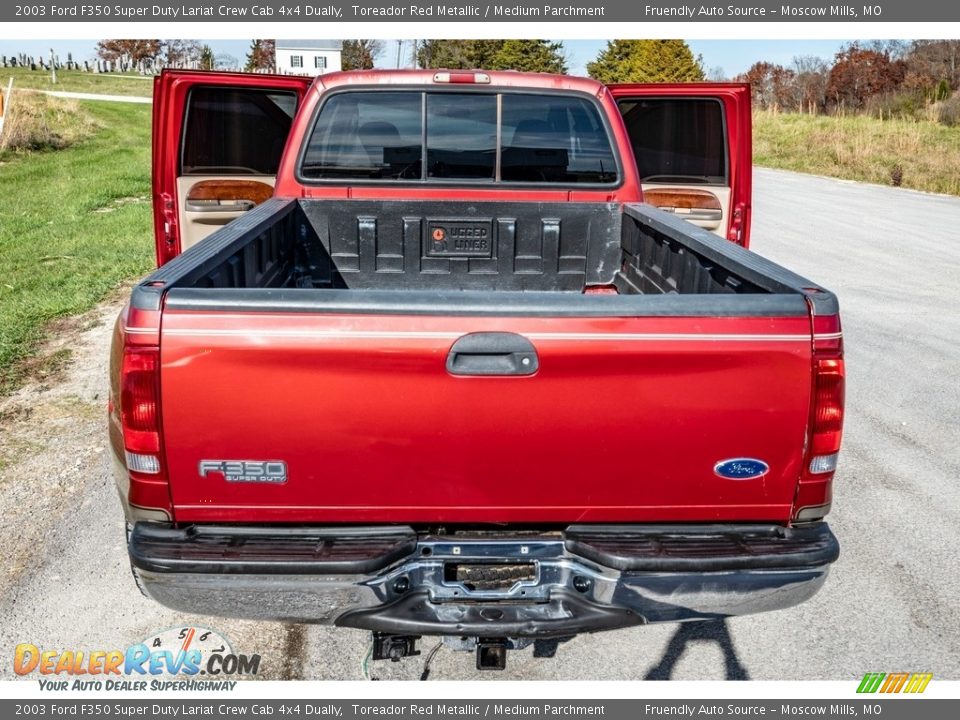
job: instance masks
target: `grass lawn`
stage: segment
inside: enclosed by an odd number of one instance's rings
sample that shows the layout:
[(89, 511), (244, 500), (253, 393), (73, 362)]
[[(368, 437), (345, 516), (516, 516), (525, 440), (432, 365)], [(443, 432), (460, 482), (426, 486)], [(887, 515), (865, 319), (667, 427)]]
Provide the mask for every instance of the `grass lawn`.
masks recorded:
[(960, 195), (960, 127), (950, 127), (927, 121), (887, 120), (856, 116), (836, 117), (756, 112), (754, 116), (754, 161), (756, 165), (881, 184), (892, 185), (897, 166), (902, 170), (901, 186), (926, 191)]
[(101, 74), (61, 70), (57, 71), (57, 83), (52, 85), (49, 71), (33, 71), (28, 68), (16, 68), (0, 68), (0, 84), (5, 92), (10, 77), (14, 77), (14, 88), (49, 90), (148, 97), (152, 96), (152, 79), (133, 74)]
[(51, 320), (88, 311), (124, 280), (144, 274), (153, 266), (152, 215), (150, 201), (150, 105), (84, 101), (81, 108), (98, 124), (97, 133), (64, 150), (0, 155), (0, 358), (0, 395), (11, 390), (22, 379), (23, 367), (18, 361), (28, 356), (41, 340)]

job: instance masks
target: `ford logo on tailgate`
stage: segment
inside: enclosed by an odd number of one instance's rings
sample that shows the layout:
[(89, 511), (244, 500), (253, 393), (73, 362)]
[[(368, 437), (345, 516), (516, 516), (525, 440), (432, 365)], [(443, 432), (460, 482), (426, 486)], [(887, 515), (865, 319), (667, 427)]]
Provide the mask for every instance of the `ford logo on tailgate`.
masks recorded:
[(769, 466), (764, 462), (760, 460), (751, 458), (734, 458), (718, 462), (714, 467), (714, 471), (717, 476), (728, 479), (739, 480), (744, 480), (756, 478), (764, 476), (769, 470)]

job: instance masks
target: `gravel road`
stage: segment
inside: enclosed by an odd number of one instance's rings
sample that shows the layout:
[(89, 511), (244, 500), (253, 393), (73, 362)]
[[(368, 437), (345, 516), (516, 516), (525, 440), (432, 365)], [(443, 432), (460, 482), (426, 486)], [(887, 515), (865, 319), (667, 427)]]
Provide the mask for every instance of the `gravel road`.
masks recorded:
[(152, 97), (101, 94), (64, 91), (39, 91), (46, 95), (59, 98), (70, 99), (91, 100), (109, 102), (131, 103), (140, 104), (152, 104)]
[[(855, 679), (867, 671), (927, 671), (942, 679), (960, 679), (960, 482), (960, 242), (960, 199), (768, 170), (756, 170), (753, 249), (835, 291), (841, 299), (848, 367), (846, 434), (830, 520), (842, 544), (842, 555), (820, 595), (792, 610), (713, 623), (658, 626), (580, 637), (560, 646), (555, 658), (536, 659), (530, 650), (512, 653), (505, 673), (476, 674), (473, 655), (441, 649), (433, 663), (431, 679)], [(0, 547), (4, 547), (4, 568), (0, 581), (0, 649), (9, 658), (16, 642), (67, 649), (124, 647), (161, 628), (194, 622), (222, 630), (237, 651), (262, 654), (261, 678), (359, 679), (368, 637), (356, 631), (182, 616), (141, 597), (130, 578), (123, 543), (122, 517), (107, 469), (103, 405), (110, 326), (119, 304), (112, 301), (86, 317), (65, 324), (50, 349), (73, 347), (72, 359), (59, 378), (29, 386), (0, 404)], [(397, 664), (373, 663), (372, 675), (385, 679), (418, 678), (423, 657)], [(12, 677), (10, 660), (0, 663), (0, 678)]]

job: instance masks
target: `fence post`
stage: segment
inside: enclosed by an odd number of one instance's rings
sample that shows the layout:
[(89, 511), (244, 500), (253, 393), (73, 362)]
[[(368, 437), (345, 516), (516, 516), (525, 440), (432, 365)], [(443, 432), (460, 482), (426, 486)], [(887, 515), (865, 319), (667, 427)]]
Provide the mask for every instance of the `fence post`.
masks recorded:
[(6, 94), (0, 93), (0, 139), (2, 139), (4, 123), (12, 104), (11, 98), (14, 80), (11, 76), (9, 80)]

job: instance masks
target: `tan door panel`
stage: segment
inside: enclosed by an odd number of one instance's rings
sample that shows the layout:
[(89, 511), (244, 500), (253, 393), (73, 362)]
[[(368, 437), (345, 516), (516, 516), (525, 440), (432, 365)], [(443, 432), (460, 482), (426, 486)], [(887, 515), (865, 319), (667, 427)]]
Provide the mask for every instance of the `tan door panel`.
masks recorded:
[(181, 233), (181, 251), (186, 250), (202, 240), (215, 231), (272, 196), (275, 178), (271, 176), (253, 176), (243, 179), (219, 176), (191, 176), (177, 177), (177, 186)]
[(722, 186), (711, 186), (707, 189), (691, 186), (679, 186), (646, 183), (642, 185), (645, 202), (676, 215), (702, 228), (709, 230), (722, 237), (726, 237), (729, 221), (730, 188)]

